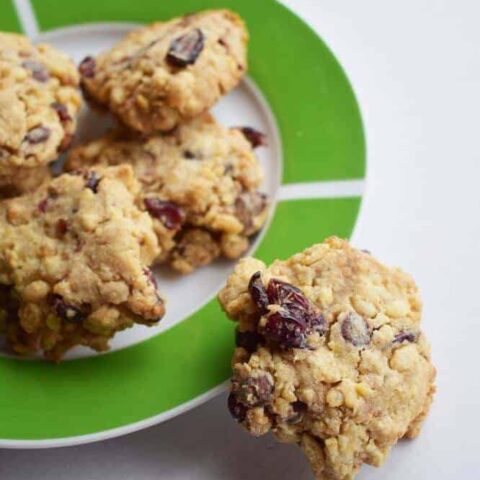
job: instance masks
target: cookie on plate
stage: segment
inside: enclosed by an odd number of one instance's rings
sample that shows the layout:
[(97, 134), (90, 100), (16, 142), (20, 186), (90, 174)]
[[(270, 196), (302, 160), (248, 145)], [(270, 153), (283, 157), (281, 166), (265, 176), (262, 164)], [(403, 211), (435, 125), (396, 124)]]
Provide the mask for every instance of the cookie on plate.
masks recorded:
[(151, 133), (158, 130), (167, 131), (175, 127), (178, 123), (207, 111), (219, 98), (237, 85), (247, 69), (247, 49), (248, 35), (244, 23), (237, 14), (227, 10), (212, 10), (189, 15), (166, 22), (160, 22), (134, 30), (110, 50), (96, 57), (86, 57), (79, 66), (83, 87), (94, 102), (107, 107), (132, 129), (146, 133)]
[(276, 261), (269, 267), (255, 259), (244, 259), (239, 263), (218, 297), (228, 316), (238, 322), (229, 408), (234, 418), (255, 435), (261, 435), (271, 430), (280, 441), (299, 444), (312, 465), (316, 478), (320, 480), (337, 480), (352, 479), (364, 462), (378, 467), (385, 459), (390, 449), (400, 438), (416, 436), (429, 409), (434, 391), (435, 370), (431, 363), (428, 343), (420, 329), (421, 303), (418, 291), (411, 277), (399, 270), (384, 266), (367, 253), (352, 248), (347, 242), (333, 237), (298, 254), (285, 261)]
[(74, 64), (66, 55), (45, 44), (33, 45), (26, 37), (16, 34), (0, 33), (0, 176), (14, 175), (17, 168), (33, 168), (43, 166), (55, 160), (61, 151), (67, 148), (71, 141), (76, 128), (76, 117), (81, 104), (79, 89), (79, 77)]
[(58, 361), (66, 351), (76, 345), (84, 345), (99, 351), (108, 349), (108, 340), (118, 331), (139, 323), (150, 325), (156, 323), (164, 313), (164, 303), (157, 293), (154, 277), (148, 267), (160, 251), (150, 216), (136, 207), (135, 202), (139, 187), (130, 165), (105, 168), (94, 168), (73, 174), (64, 174), (45, 184), (32, 194), (3, 201), (0, 205), (0, 281), (3, 299), (0, 314), (6, 324), (7, 342), (16, 353), (26, 354), (43, 351), (48, 358)]
[(119, 131), (71, 151), (65, 167), (70, 170), (98, 164), (113, 165), (128, 163), (132, 165), (142, 187), (140, 206), (148, 211), (152, 217), (162, 251), (157, 261), (170, 263), (177, 271), (188, 273), (199, 266), (207, 264), (220, 255), (230, 258), (238, 258), (249, 247), (249, 238), (261, 228), (267, 216), (267, 197), (258, 191), (262, 176), (261, 168), (253, 150), (251, 129), (245, 135), (241, 129), (234, 128), (228, 129), (218, 124), (210, 114), (205, 114), (179, 126), (169, 133), (146, 137)]

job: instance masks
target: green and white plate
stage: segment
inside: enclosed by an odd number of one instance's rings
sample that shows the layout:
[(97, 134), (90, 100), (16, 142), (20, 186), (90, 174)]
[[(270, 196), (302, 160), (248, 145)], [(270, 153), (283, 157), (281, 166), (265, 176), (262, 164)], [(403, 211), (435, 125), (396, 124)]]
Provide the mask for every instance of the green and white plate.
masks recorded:
[[(0, 0), (0, 30), (25, 32), (36, 40), (49, 42), (69, 53), (76, 61), (107, 48), (134, 25), (169, 18), (200, 9), (226, 7), (237, 11), (246, 21), (251, 34), (249, 75), (239, 88), (220, 101), (213, 111), (225, 125), (250, 125), (268, 133), (269, 145), (257, 151), (266, 174), (264, 189), (274, 200), (269, 223), (256, 240), (250, 253), (268, 262), (278, 257), (284, 258), (333, 234), (348, 238), (353, 229), (360, 205), (365, 169), (365, 142), (359, 110), (346, 76), (328, 48), (305, 23), (274, 0), (191, 0), (164, 1), (150, 0), (84, 0), (72, 2), (61, 0)], [(45, 447), (78, 444), (122, 435), (169, 419), (211, 398), (223, 389), (229, 376), (234, 327), (219, 309), (215, 296), (233, 267), (232, 262), (218, 262), (187, 277), (179, 277), (167, 272), (159, 272), (160, 289), (168, 298), (168, 313), (160, 326), (151, 329), (136, 327), (119, 335), (113, 342), (111, 352), (100, 355), (81, 349), (72, 352), (61, 365), (53, 365), (41, 360), (19, 360), (2, 354), (0, 358), (0, 447)], [(85, 139), (105, 128), (105, 120), (88, 111), (83, 111), (79, 137)]]

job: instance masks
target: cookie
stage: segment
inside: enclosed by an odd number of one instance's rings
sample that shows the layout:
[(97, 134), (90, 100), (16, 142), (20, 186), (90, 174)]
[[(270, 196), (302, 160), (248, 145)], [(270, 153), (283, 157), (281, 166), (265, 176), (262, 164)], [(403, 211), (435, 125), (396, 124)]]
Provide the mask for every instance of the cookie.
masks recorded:
[(146, 209), (152, 217), (162, 251), (157, 261), (168, 263), (179, 272), (188, 273), (198, 267), (209, 263), (220, 255), (229, 258), (238, 258), (249, 247), (249, 238), (261, 228), (267, 216), (267, 197), (257, 190), (261, 182), (262, 172), (250, 142), (241, 129), (223, 127), (209, 114), (205, 114), (179, 126), (169, 133), (146, 137), (119, 131), (71, 151), (65, 167), (70, 170), (98, 164), (111, 165), (126, 163), (131, 164), (142, 186), (140, 207)]
[(399, 270), (384, 266), (367, 253), (354, 249), (345, 241), (333, 237), (284, 261), (277, 260), (268, 268), (260, 261), (250, 258), (241, 260), (219, 295), (220, 303), (229, 317), (238, 322), (229, 408), (233, 416), (255, 436), (271, 431), (281, 441), (300, 445), (311, 464), (317, 480), (353, 479), (363, 462), (379, 467), (391, 448), (400, 438), (416, 436), (428, 411), (434, 391), (435, 370), (431, 363), (428, 343), (420, 329), (421, 302), (417, 288), (411, 277)]
[(0, 176), (8, 175), (13, 170), (20, 168), (32, 168), (44, 166), (57, 158), (60, 152), (67, 148), (71, 141), (76, 127), (76, 116), (79, 110), (81, 103), (78, 87), (79, 77), (74, 64), (66, 55), (45, 44), (33, 45), (26, 37), (16, 34), (0, 33)]
[(95, 57), (86, 57), (78, 67), (82, 77), (82, 84), (89, 97), (95, 102), (108, 108), (131, 128), (144, 133), (170, 130), (182, 121), (198, 115), (208, 110), (219, 98), (237, 85), (247, 69), (247, 49), (248, 35), (244, 23), (237, 14), (227, 10), (212, 10), (189, 15), (166, 22), (157, 23), (134, 30), (110, 50)]
[(0, 315), (6, 323), (7, 341), (15, 353), (26, 354), (43, 351), (48, 358), (57, 361), (67, 350), (76, 345), (82, 345), (101, 351), (108, 349), (108, 340), (117, 332), (138, 323), (149, 325), (156, 323), (164, 313), (164, 303), (157, 293), (154, 277), (148, 267), (160, 251), (150, 216), (136, 207), (135, 202), (139, 187), (130, 166), (114, 167), (89, 169), (75, 174), (64, 174), (43, 185), (36, 192), (0, 202), (0, 281), (3, 299)]
[(42, 166), (34, 168), (13, 168), (9, 171), (0, 174), (0, 199), (8, 198), (26, 193), (31, 192), (37, 188), (43, 183), (47, 181), (51, 178), (51, 173), (48, 166)]

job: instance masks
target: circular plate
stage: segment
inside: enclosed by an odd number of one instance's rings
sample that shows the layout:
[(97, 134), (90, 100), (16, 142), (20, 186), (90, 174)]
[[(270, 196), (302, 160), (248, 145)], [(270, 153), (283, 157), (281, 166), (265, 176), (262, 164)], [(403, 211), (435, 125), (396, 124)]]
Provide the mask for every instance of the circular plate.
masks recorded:
[[(200, 9), (226, 7), (236, 11), (245, 19), (251, 35), (249, 75), (265, 97), (265, 115), (273, 115), (274, 128), (279, 130), (275, 167), (267, 166), (267, 181), (275, 169), (280, 177), (270, 222), (251, 253), (267, 262), (288, 256), (333, 234), (348, 238), (353, 229), (360, 204), (365, 168), (365, 142), (359, 110), (346, 76), (330, 51), (309, 27), (286, 8), (272, 0), (182, 0), (163, 2), (118, 0), (114, 2), (46, 0), (35, 0), (15, 3), (21, 10), (15, 11), (13, 1), (1, 0), (0, 30), (23, 31), (37, 39), (58, 38), (81, 25), (87, 33), (90, 24), (119, 22), (142, 23), (166, 19)], [(107, 354), (75, 358), (56, 366), (42, 361), (22, 361), (12, 358), (0, 357), (0, 412), (0, 446), (25, 448), (69, 445), (104, 439), (134, 431), (175, 416), (210, 398), (222, 389), (230, 373), (230, 359), (233, 348), (233, 324), (227, 321), (214, 298), (206, 303), (202, 300), (192, 311), (178, 315), (168, 328), (147, 339), (120, 348)], [(200, 284), (194, 273), (190, 285)], [(185, 289), (185, 298), (192, 294)]]

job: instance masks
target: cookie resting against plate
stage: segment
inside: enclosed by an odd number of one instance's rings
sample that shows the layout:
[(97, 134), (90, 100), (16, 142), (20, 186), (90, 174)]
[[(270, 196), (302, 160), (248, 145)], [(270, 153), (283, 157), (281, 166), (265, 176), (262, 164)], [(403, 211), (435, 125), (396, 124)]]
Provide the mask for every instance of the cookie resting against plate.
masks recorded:
[(69, 146), (76, 128), (76, 117), (81, 105), (81, 99), (79, 91), (79, 75), (73, 62), (64, 54), (46, 44), (33, 45), (28, 38), (22, 35), (0, 32), (0, 197), (12, 195), (35, 188), (50, 176), (46, 166), (57, 158), (59, 154)]
[(283, 261), (277, 260), (270, 266), (251, 258), (241, 260), (219, 295), (220, 303), (229, 317), (238, 322), (229, 408), (234, 418), (256, 436), (272, 431), (280, 441), (299, 444), (310, 462), (317, 480), (351, 480), (364, 462), (378, 467), (383, 463), (390, 449), (399, 439), (417, 437), (434, 395), (435, 370), (431, 363), (428, 343), (420, 329), (421, 303), (418, 291), (411, 277), (399, 270), (384, 266), (367, 253), (354, 249), (345, 241), (333, 237)]
[(252, 149), (265, 142), (262, 134), (250, 128), (226, 128), (217, 123), (211, 114), (205, 114), (180, 125), (171, 132), (147, 137), (120, 130), (71, 151), (66, 166), (69, 171), (92, 165), (114, 165), (125, 163), (131, 164), (141, 184), (139, 207), (147, 210), (152, 217), (162, 253), (157, 258), (157, 263), (166, 263), (182, 273), (189, 273), (198, 267), (209, 263), (219, 256), (236, 259), (248, 249), (250, 237), (260, 229), (266, 220), (268, 209), (267, 197), (258, 191), (262, 178), (261, 167)]
[(79, 67), (83, 87), (87, 95), (96, 103), (106, 107), (130, 128), (147, 134), (158, 130), (169, 131), (182, 121), (192, 118), (209, 110), (219, 98), (237, 86), (247, 69), (247, 52), (248, 34), (245, 26), (239, 15), (227, 10), (211, 10), (188, 15), (165, 22), (159, 22), (134, 30), (110, 50), (97, 56), (84, 58)]
[(3, 201), (0, 206), (0, 315), (8, 344), (13, 351), (20, 354), (32, 354), (42, 350), (47, 358), (58, 361), (67, 350), (77, 345), (83, 345), (98, 351), (107, 350), (109, 339), (117, 332), (138, 323), (149, 325), (157, 323), (164, 313), (164, 303), (157, 293), (154, 277), (148, 267), (159, 253), (159, 247), (150, 216), (136, 207), (135, 199), (140, 187), (130, 166), (93, 168), (72, 174), (64, 174), (43, 185), (34, 193)]

